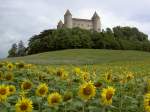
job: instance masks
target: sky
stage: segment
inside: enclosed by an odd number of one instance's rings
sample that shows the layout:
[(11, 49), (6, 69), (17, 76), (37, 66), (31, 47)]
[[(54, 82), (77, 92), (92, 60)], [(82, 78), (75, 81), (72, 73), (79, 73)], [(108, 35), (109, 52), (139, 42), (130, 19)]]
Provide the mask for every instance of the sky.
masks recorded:
[(28, 42), (29, 38), (36, 34), (38, 34), (44, 30), (54, 28), (56, 28), (58, 22), (61, 18), (63, 20), (64, 13), (65, 13), (67, 9), (69, 9), (73, 16), (73, 17), (90, 19), (95, 11), (98, 13), (101, 19), (102, 24), (102, 28), (105, 29), (106, 27), (110, 27), (111, 28), (119, 25), (120, 26), (125, 26), (136, 27), (141, 31), (149, 35), (149, 40), (150, 38), (150, 0), (0, 0), (0, 58), (4, 58), (8, 55), (8, 51), (13, 43), (17, 43), (18, 41), (23, 40), (23, 42), (24, 40), (26, 47)]

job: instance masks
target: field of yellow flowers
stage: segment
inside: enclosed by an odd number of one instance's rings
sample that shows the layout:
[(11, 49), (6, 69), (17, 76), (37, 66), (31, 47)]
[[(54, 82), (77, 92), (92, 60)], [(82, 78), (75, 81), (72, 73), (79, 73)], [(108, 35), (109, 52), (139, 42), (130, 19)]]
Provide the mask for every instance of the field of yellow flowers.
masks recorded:
[(149, 64), (145, 62), (136, 64), (137, 63), (131, 63), (124, 65), (95, 65), (75, 66), (71, 65), (63, 66), (43, 66), (30, 64), (26, 64), (23, 62), (13, 62), (15, 63), (7, 62), (1, 62), (0, 65), (0, 112), (150, 112), (150, 78), (150, 71)]

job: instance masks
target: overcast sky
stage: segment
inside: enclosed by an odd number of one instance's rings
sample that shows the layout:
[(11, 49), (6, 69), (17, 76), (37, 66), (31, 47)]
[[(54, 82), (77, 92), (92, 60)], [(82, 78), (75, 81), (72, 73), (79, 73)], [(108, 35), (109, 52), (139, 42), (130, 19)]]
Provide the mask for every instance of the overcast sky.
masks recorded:
[(74, 17), (85, 18), (90, 19), (95, 11), (100, 15), (102, 24), (102, 28), (117, 26), (118, 25), (123, 26), (127, 26), (136, 27), (150, 36), (150, 0), (0, 0), (0, 58), (7, 56), (8, 49), (10, 48), (12, 44), (18, 42), (19, 40), (23, 40), (26, 44), (27, 43), (29, 38), (34, 35), (39, 33), (45, 29), (56, 28), (57, 23), (61, 18), (63, 21), (63, 16), (66, 10), (69, 9)]

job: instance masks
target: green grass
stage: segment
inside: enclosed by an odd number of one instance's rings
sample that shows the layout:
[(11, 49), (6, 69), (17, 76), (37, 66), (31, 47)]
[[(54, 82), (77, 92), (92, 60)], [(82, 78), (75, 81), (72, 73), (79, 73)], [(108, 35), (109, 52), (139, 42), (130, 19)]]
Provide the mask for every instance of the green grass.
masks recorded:
[(45, 65), (49, 64), (58, 65), (62, 65), (71, 64), (75, 65), (92, 64), (104, 64), (125, 63), (129, 63), (133, 62), (139, 63), (144, 61), (145, 62), (150, 62), (150, 54), (149, 52), (145, 52), (129, 50), (107, 50), (101, 49), (103, 50), (95, 49), (68, 49), (70, 50), (65, 50), (48, 52), (32, 55), (27, 56), (23, 57), (11, 58), (4, 59), (2, 60), (13, 61), (23, 61), (29, 63), (40, 64)]

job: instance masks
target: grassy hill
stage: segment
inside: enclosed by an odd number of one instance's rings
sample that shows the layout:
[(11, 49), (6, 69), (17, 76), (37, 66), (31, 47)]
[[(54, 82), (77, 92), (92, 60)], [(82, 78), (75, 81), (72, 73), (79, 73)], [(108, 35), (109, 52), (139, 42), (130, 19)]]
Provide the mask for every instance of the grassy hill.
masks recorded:
[(103, 64), (120, 63), (124, 63), (137, 62), (135, 63), (142, 62), (150, 62), (150, 54), (149, 52), (145, 52), (128, 50), (108, 50), (90, 49), (68, 49), (70, 50), (66, 50), (47, 52), (34, 55), (31, 55), (23, 57), (11, 58), (4, 59), (2, 60), (13, 61), (19, 61), (21, 60), (27, 62), (27, 63), (42, 64), (46, 65), (47, 64), (59, 65), (68, 64), (73, 64), (77, 65), (86, 64)]

